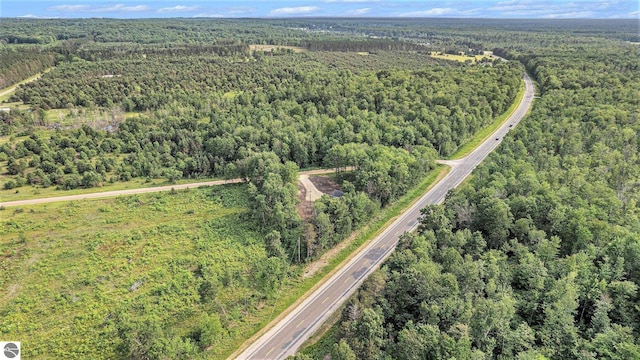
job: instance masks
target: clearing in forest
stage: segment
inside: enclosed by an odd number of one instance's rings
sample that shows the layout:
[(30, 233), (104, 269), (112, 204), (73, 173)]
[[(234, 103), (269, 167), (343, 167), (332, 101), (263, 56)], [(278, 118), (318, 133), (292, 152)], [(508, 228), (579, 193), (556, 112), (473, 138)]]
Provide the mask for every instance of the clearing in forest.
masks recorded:
[(275, 50), (286, 49), (292, 50), (292, 51), (297, 53), (305, 51), (305, 49), (300, 47), (293, 46), (277, 45), (271, 45), (256, 44), (252, 45), (248, 45), (251, 52), (261, 51), (262, 52), (271, 52)]
[(431, 52), (431, 57), (433, 58), (449, 60), (463, 62), (469, 61), (472, 63), (478, 62), (484, 59), (492, 59), (493, 57), (492, 52), (486, 50), (483, 55), (475, 55), (453, 54), (448, 54), (440, 52)]

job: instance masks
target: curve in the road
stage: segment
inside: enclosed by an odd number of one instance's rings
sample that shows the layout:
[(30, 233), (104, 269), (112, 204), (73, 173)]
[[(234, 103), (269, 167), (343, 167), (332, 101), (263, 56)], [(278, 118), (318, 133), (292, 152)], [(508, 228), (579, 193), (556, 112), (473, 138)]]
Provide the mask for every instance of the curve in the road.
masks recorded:
[(293, 354), (341, 305), (359, 286), (369, 274), (373, 272), (394, 249), (400, 235), (406, 231), (413, 231), (417, 226), (420, 215), (420, 209), (428, 205), (441, 203), (449, 190), (458, 186), (486, 156), (498, 146), (508, 131), (516, 125), (525, 116), (533, 101), (534, 93), (533, 83), (528, 75), (524, 73), (525, 94), (519, 106), (503, 125), (468, 156), (452, 164), (452, 170), (438, 183), (361, 251), (281, 320), (238, 356), (239, 359), (281, 359)]

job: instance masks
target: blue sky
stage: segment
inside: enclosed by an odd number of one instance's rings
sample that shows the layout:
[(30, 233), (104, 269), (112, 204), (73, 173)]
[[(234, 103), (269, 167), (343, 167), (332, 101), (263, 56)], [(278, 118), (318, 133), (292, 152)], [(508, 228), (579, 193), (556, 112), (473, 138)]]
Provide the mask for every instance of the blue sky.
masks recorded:
[(90, 0), (0, 0), (0, 17), (65, 18), (87, 18), (94, 17), (127, 18), (200, 17), (257, 17), (266, 18), (315, 16), (320, 17), (457, 17), (480, 18), (629, 18), (636, 19), (640, 18), (640, 0), (530, 0), (500, 1), (482, 0), (450, 1), (412, 0), (280, 0), (276, 1), (254, 0), (219, 1), (215, 0), (120, 0), (114, 1)]

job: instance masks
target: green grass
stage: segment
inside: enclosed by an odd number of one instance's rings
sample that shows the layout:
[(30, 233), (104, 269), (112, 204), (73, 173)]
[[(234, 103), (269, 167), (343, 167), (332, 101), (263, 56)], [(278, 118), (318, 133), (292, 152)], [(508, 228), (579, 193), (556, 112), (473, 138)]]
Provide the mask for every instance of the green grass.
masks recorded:
[(446, 158), (451, 160), (463, 158), (468, 155), (478, 147), (483, 142), (493, 134), (514, 112), (524, 97), (524, 82), (522, 82), (522, 86), (516, 96), (515, 100), (507, 110), (502, 114), (494, 119), (492, 123), (478, 131), (475, 135), (466, 142), (452, 155)]
[[(71, 190), (60, 190), (53, 186), (46, 187), (31, 185), (25, 185), (18, 188), (7, 190), (1, 187), (6, 181), (14, 179), (14, 176), (6, 174), (7, 161), (0, 161), (0, 202), (6, 202), (44, 198), (96, 193), (121, 190), (145, 188), (210, 181), (223, 179), (219, 178), (179, 179), (172, 183), (165, 178), (156, 178), (152, 179), (140, 178), (134, 178), (126, 182), (118, 181), (111, 183), (103, 180), (102, 187), (83, 188), (79, 188)], [(0, 145), (10, 141), (9, 136), (0, 137)], [(17, 137), (11, 141), (16, 142), (24, 140), (27, 136)], [(323, 168), (316, 167), (302, 169), (299, 171), (316, 170)], [(107, 173), (106, 178), (116, 176), (114, 171)], [(46, 133), (49, 130), (42, 130)]]
[[(27, 358), (118, 358), (115, 349), (119, 342), (116, 319), (120, 313), (134, 319), (153, 314), (180, 336), (187, 336), (205, 313), (218, 313), (228, 333), (220, 335), (217, 346), (206, 354), (218, 358), (221, 349), (229, 349), (228, 343), (241, 334), (237, 331), (258, 306), (259, 298), (249, 279), (254, 265), (266, 257), (262, 237), (251, 229), (251, 223), (242, 218), (248, 202), (245, 185), (233, 185), (166, 193), (149, 194), (98, 200), (58, 203), (0, 210), (0, 304), (0, 333), (0, 338), (20, 339)], [(197, 295), (199, 278), (196, 272), (198, 264), (217, 274), (221, 288), (214, 302), (201, 303)], [(131, 292), (130, 287), (137, 281), (143, 281), (137, 290)]]
[(223, 94), (223, 98), (225, 99), (232, 100), (242, 93), (241, 91), (233, 90), (231, 91), (229, 91)]
[(6, 108), (7, 107), (11, 109), (15, 108), (16, 107), (21, 110), (26, 110), (30, 108), (29, 105), (26, 105), (21, 102), (7, 102), (3, 103), (0, 103), (0, 107)]
[[(140, 178), (135, 178), (126, 182), (119, 181), (112, 183), (105, 181), (102, 187), (83, 188), (79, 188), (71, 190), (58, 190), (55, 185), (44, 188), (39, 186), (26, 185), (21, 187), (10, 190), (0, 189), (0, 202), (6, 202), (42, 198), (46, 198), (84, 194), (131, 189), (136, 189), (181, 184), (185, 184), (217, 180), (221, 180), (217, 178), (185, 179), (181, 179), (171, 183), (165, 178), (150, 179)], [(0, 185), (14, 177), (12, 176), (0, 174)], [(4, 167), (0, 166), (1, 171), (6, 171)], [(113, 172), (106, 177), (115, 176)], [(2, 164), (6, 165), (6, 161)]]
[[(179, 179), (172, 183), (165, 178), (156, 178), (152, 179), (140, 178), (134, 178), (126, 182), (118, 181), (111, 183), (104, 181), (102, 187), (83, 188), (79, 188), (71, 190), (59, 190), (55, 186), (44, 187), (32, 185), (27, 185), (17, 188), (8, 190), (4, 189), (0, 186), (0, 202), (6, 202), (44, 198), (97, 193), (122, 190), (133, 189), (147, 188), (172, 185), (196, 183), (223, 179), (219, 178), (212, 178), (186, 179)], [(9, 180), (15, 177), (5, 174), (7, 162), (0, 162), (0, 185)], [(8, 137), (0, 137), (0, 144), (10, 141)], [(323, 168), (306, 168), (299, 171), (316, 170)], [(115, 172), (109, 172), (106, 177), (116, 176)], [(16, 138), (17, 140), (26, 139), (27, 137)]]
[(304, 296), (313, 288), (318, 287), (328, 279), (330, 274), (347, 259), (357, 254), (356, 250), (372, 239), (390, 225), (393, 220), (416, 201), (425, 193), (444, 170), (442, 165), (432, 171), (416, 186), (390, 206), (379, 211), (369, 224), (358, 231), (356, 237), (343, 249), (337, 255), (333, 257), (325, 267), (312, 276), (302, 280), (298, 279), (292, 281), (293, 286), (280, 289), (281, 298), (263, 309), (258, 316), (261, 320), (255, 324), (244, 327), (241, 333), (245, 336), (240, 336), (225, 353), (225, 357), (239, 354), (246, 339), (262, 331), (266, 331), (265, 327), (276, 317), (287, 315), (282, 313), (296, 302), (304, 300)]
[(69, 115), (71, 113), (69, 109), (52, 109), (46, 111), (46, 119), (47, 123), (59, 123), (63, 125), (70, 125), (66, 123), (65, 122), (65, 121)]
[(141, 112), (125, 112), (124, 115), (125, 118), (139, 118), (139, 117), (144, 114)]

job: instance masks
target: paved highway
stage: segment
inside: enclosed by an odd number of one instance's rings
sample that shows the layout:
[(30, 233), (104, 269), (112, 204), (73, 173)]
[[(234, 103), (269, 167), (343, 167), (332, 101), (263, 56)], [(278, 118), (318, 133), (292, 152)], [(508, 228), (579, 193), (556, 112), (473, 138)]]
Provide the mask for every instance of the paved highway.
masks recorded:
[(406, 231), (413, 231), (417, 226), (421, 209), (427, 205), (441, 203), (449, 190), (459, 185), (486, 156), (498, 146), (506, 133), (522, 119), (532, 104), (534, 93), (533, 84), (529, 76), (524, 74), (525, 93), (522, 101), (516, 110), (506, 122), (473, 152), (465, 158), (452, 162), (452, 169), (445, 177), (377, 237), (363, 250), (299, 305), (238, 356), (239, 359), (281, 359), (294, 354), (297, 350), (341, 305), (359, 286), (369, 274), (373, 272), (394, 249), (400, 235)]

